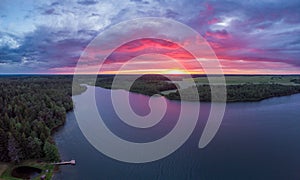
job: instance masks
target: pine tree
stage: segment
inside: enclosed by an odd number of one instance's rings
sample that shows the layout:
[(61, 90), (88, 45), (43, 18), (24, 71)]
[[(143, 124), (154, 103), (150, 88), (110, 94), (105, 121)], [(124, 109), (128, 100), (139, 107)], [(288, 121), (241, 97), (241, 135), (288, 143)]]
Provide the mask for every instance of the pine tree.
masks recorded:
[(4, 130), (0, 128), (0, 161), (8, 161), (8, 157), (7, 144), (7, 135)]
[(19, 153), (20, 151), (19, 146), (16, 140), (12, 134), (10, 132), (8, 135), (8, 156), (9, 156), (11, 161), (17, 163), (20, 161), (20, 157)]
[(59, 161), (59, 156), (58, 151), (56, 146), (52, 144), (47, 141), (46, 142), (43, 149), (44, 151), (46, 160), (50, 162), (55, 162)]
[(36, 138), (29, 137), (27, 140), (27, 149), (29, 153), (29, 157), (32, 158), (38, 158), (42, 157), (42, 141), (39, 139), (35, 137)]

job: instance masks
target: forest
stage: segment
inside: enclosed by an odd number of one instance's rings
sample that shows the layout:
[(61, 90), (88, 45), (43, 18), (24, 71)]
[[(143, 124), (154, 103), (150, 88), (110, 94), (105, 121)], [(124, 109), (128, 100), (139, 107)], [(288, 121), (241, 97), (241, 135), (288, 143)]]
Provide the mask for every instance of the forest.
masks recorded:
[[(58, 151), (52, 139), (51, 134), (54, 129), (64, 124), (67, 112), (73, 110), (72, 96), (72, 77), (68, 76), (1, 76), (0, 79), (0, 161), (5, 162), (13, 162), (17, 163), (26, 159), (43, 159), (47, 161), (59, 161), (59, 156)], [(82, 92), (86, 89), (78, 85), (75, 90), (79, 93)]]
[[(119, 80), (115, 83), (114, 87), (112, 87), (112, 83), (115, 77), (113, 76), (98, 76), (96, 83), (96, 86), (98, 86), (109, 89), (113, 88), (116, 89), (124, 89), (128, 90), (132, 92), (138, 93), (146, 95), (150, 95), (159, 94), (163, 91), (176, 89), (177, 88), (175, 84), (168, 82), (171, 80), (161, 75), (144, 75), (140, 77), (136, 78), (136, 76), (130, 75), (125, 75), (123, 76), (118, 76)], [(182, 78), (176, 78), (179, 80)]]
[[(297, 93), (300, 93), (300, 85), (300, 80), (299, 76), (271, 76), (225, 76), (227, 84), (226, 86), (227, 94), (227, 102), (235, 102), (258, 101), (269, 98), (290, 95)], [(114, 76), (100, 76), (97, 78), (96, 85), (101, 87), (110, 89), (112, 88), (121, 89), (125, 89), (133, 92), (151, 96), (155, 94), (159, 94), (171, 100), (182, 100), (193, 101), (197, 100), (192, 92), (192, 88), (180, 89), (178, 90), (176, 85), (168, 78), (161, 75), (144, 75), (136, 79), (135, 75), (128, 75), (119, 77), (120, 79), (113, 88), (112, 83), (114, 79)], [(199, 77), (201, 78), (201, 84), (197, 84), (196, 87), (198, 91), (199, 100), (207, 102), (211, 101), (211, 86), (208, 85), (207, 77), (205, 76), (198, 76), (194, 75), (194, 80), (199, 81)], [(185, 77), (175, 75), (171, 76), (172, 80), (181, 81)], [(220, 94), (216, 93), (216, 101), (221, 101)], [(161, 93), (167, 90), (173, 90), (172, 92), (166, 93)], [(214, 85), (215, 89), (221, 88), (221, 86)], [(254, 79), (250, 81), (245, 81), (250, 78)], [(130, 87), (129, 86), (131, 82), (135, 82)], [(184, 97), (179, 97), (181, 93)], [(231, 82), (235, 79), (235, 83)]]
[[(73, 110), (72, 95), (72, 88), (73, 76), (48, 76), (44, 75), (40, 76), (25, 76), (0, 76), (0, 161), (5, 162), (13, 162), (17, 163), (23, 160), (30, 159), (41, 159), (51, 162), (59, 160), (59, 154), (51, 135), (57, 127), (63, 125), (66, 119), (66, 113)], [(105, 88), (125, 89), (132, 92), (148, 95), (160, 94), (171, 100), (187, 100), (191, 101), (195, 100), (193, 96), (190, 96), (190, 88), (180, 89), (166, 77), (159, 75), (145, 75), (138, 78), (134, 76), (121, 76), (119, 80), (113, 88), (112, 83), (115, 77), (112, 75), (103, 75), (97, 77), (96, 85)], [(288, 95), (300, 93), (299, 77), (289, 77), (292, 84), (286, 85), (273, 83), (265, 83), (261, 84), (257, 83), (230, 84), (226, 86), (227, 90), (227, 102), (253, 101), (257, 101), (272, 97)], [(197, 87), (200, 101), (211, 101), (211, 87), (207, 84), (198, 84)], [(92, 85), (89, 76), (82, 76), (73, 89), (73, 93), (78, 94), (85, 91), (86, 87), (78, 85), (82, 83)], [(181, 81), (183, 77), (173, 75), (172, 80)], [(184, 94), (185, 99), (181, 99), (180, 94)], [(170, 91), (164, 95), (165, 91)], [(284, 78), (278, 77), (284, 80)]]
[(297, 84), (300, 84), (300, 78), (298, 79), (292, 79), (291, 82), (293, 82)]
[[(258, 101), (269, 98), (290, 95), (300, 93), (300, 86), (287, 85), (275, 84), (243, 84), (239, 85), (226, 85), (227, 95), (227, 102), (249, 102)], [(164, 96), (171, 100), (181, 100), (194, 101), (198, 100), (193, 96), (189, 96), (191, 93), (191, 88), (179, 90), (175, 91), (177, 92), (172, 92)], [(200, 101), (209, 102), (211, 101), (211, 90), (209, 85), (197, 85), (198, 92)], [(221, 99), (219, 94), (218, 96), (218, 90), (217, 92), (215, 101), (222, 101), (222, 97)], [(216, 90), (219, 86), (215, 86)], [(179, 94), (183, 94), (182, 98)]]

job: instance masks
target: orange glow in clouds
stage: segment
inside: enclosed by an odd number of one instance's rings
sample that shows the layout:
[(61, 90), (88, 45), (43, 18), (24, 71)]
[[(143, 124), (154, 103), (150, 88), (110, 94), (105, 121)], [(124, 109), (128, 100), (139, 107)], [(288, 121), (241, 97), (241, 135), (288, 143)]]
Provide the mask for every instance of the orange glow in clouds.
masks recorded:
[[(187, 51), (179, 45), (175, 43), (164, 40), (158, 39), (140, 39), (138, 40), (132, 41), (125, 44), (116, 49), (106, 60), (102, 66), (99, 72), (101, 74), (116, 74), (114, 73), (123, 74), (185, 74), (189, 74), (197, 68), (196, 73), (203, 73), (201, 66), (195, 58)], [(127, 67), (124, 69), (125, 65)]]
[[(89, 51), (90, 56), (88, 57), (87, 66), (83, 67), (83, 72), (87, 74), (164, 74), (205, 74), (205, 72), (198, 61), (188, 52), (178, 44), (163, 40), (155, 39), (141, 39), (126, 43), (115, 50), (105, 61), (99, 72), (99, 61), (97, 64), (97, 57), (101, 52), (101, 48), (96, 48)], [(282, 62), (277, 62), (249, 59), (232, 59), (229, 57), (222, 57), (219, 61), (224, 74), (300, 74), (299, 69), (289, 64)], [(74, 67), (62, 67), (51, 69), (54, 73), (56, 72), (68, 74), (74, 73)], [(221, 52), (228, 51), (228, 49), (223, 49), (220, 47), (215, 47), (211, 44), (216, 53)], [(201, 57), (200, 61), (209, 61), (210, 57)], [(206, 69), (212, 70), (219, 67), (206, 67)], [(226, 32), (219, 32), (225, 36)], [(147, 56), (148, 54), (152, 54), (152, 56)], [(138, 59), (133, 62), (132, 59)], [(153, 56), (153, 54), (157, 54), (157, 56)], [(126, 69), (122, 69), (125, 65)]]

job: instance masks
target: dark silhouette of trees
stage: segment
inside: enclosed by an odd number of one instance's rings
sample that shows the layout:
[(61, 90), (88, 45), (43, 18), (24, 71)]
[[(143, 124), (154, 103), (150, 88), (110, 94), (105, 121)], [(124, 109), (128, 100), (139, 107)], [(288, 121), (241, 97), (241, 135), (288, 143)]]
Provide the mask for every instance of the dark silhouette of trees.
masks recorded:
[[(269, 98), (290, 95), (298, 93), (300, 93), (300, 86), (289, 85), (271, 84), (241, 84), (239, 85), (229, 85), (226, 87), (227, 91), (227, 102), (239, 102), (254, 101), (258, 101)], [(183, 89), (179, 91), (173, 92), (166, 95), (167, 98), (173, 100), (180, 100), (180, 93), (185, 94), (184, 97), (187, 99), (181, 99), (184, 100), (188, 100), (192, 101), (197, 99), (193, 99), (193, 96), (189, 97), (191, 90), (190, 88), (186, 88), (188, 89)], [(211, 101), (211, 90), (209, 85), (201, 85), (197, 86), (200, 101)], [(216, 98), (222, 96), (220, 95), (216, 94)], [(219, 88), (215, 85), (215, 89)], [(221, 101), (221, 97), (219, 100), (219, 101)], [(216, 101), (218, 101), (218, 100), (217, 98)]]
[[(125, 89), (130, 91), (131, 92), (139, 93), (151, 96), (155, 94), (160, 94), (162, 90), (163, 91), (172, 90), (177, 88), (176, 85), (170, 82), (170, 79), (161, 75), (144, 75), (136, 79), (137, 78), (133, 75), (122, 75), (124, 76), (119, 76), (120, 79), (113, 88), (120, 89)], [(112, 87), (112, 83), (114, 79), (114, 76), (98, 76), (98, 78), (96, 82), (96, 86), (99, 86), (103, 88), (111, 89)], [(132, 86), (128, 90), (126, 86), (133, 82)], [(177, 78), (178, 80), (183, 79), (178, 77)], [(177, 77), (172, 77), (174, 79)]]
[(293, 82), (297, 84), (300, 84), (300, 79), (292, 79), (291, 82)]
[[(196, 101), (196, 100), (211, 102), (211, 87), (207, 84), (197, 85), (198, 92), (199, 96), (198, 99), (193, 95), (193, 91), (191, 87), (189, 88), (177, 90), (176, 84), (171, 83), (169, 79), (161, 75), (144, 75), (136, 79), (133, 75), (125, 75), (120, 77), (122, 80), (113, 88), (128, 90), (132, 92), (138, 93), (150, 96), (156, 94), (160, 94), (171, 100), (179, 100)], [(254, 101), (258, 101), (269, 98), (274, 97), (289, 95), (297, 93), (300, 93), (300, 85), (284, 85), (272, 83), (256, 84), (249, 83), (245, 84), (226, 85), (227, 93), (227, 102), (237, 102)], [(115, 77), (113, 75), (107, 76), (102, 75), (97, 78), (96, 85), (104, 88), (111, 89), (112, 87), (112, 83)], [(216, 94), (215, 101), (223, 101), (222, 93)], [(165, 95), (160, 92), (168, 90), (173, 90), (176, 92), (172, 92)], [(300, 79), (295, 77), (291, 82), (298, 83), (300, 84)], [(176, 80), (181, 80), (185, 76), (178, 76)], [(134, 82), (130, 88), (127, 87), (129, 83)], [(222, 86), (214, 85), (214, 88), (217, 89)], [(184, 95), (183, 97), (180, 97), (180, 93)]]

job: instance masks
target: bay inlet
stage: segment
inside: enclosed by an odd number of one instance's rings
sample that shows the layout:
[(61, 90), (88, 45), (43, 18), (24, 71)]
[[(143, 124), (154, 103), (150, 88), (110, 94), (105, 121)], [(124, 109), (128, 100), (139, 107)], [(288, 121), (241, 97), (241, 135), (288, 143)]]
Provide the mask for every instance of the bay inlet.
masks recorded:
[[(198, 123), (193, 133), (186, 143), (171, 155), (163, 159), (149, 163), (135, 164), (122, 162), (112, 159), (97, 151), (84, 137), (77, 123), (74, 112), (68, 113), (66, 124), (55, 133), (54, 138), (60, 152), (62, 159), (76, 159), (76, 166), (61, 166), (59, 172), (55, 174), (54, 179), (178, 179), (274, 179), (300, 179), (300, 145), (299, 141), (300, 133), (300, 94), (288, 96), (272, 98), (258, 102), (236, 103), (228, 103), (222, 124), (215, 138), (203, 149), (198, 149), (198, 143), (204, 127), (206, 123), (210, 108), (210, 103), (201, 103), (200, 112)], [(96, 87), (96, 97), (98, 109), (108, 128), (119, 137), (134, 142), (146, 142), (158, 139), (170, 132), (176, 123), (180, 108), (180, 102), (165, 99), (168, 106), (166, 115), (158, 124), (146, 130), (130, 127), (121, 121), (114, 111), (110, 96), (110, 90)], [(149, 97), (141, 94), (130, 93), (131, 106), (137, 114), (144, 115), (148, 114), (150, 110), (148, 106)], [(194, 102), (185, 102), (185, 106), (192, 106)]]

